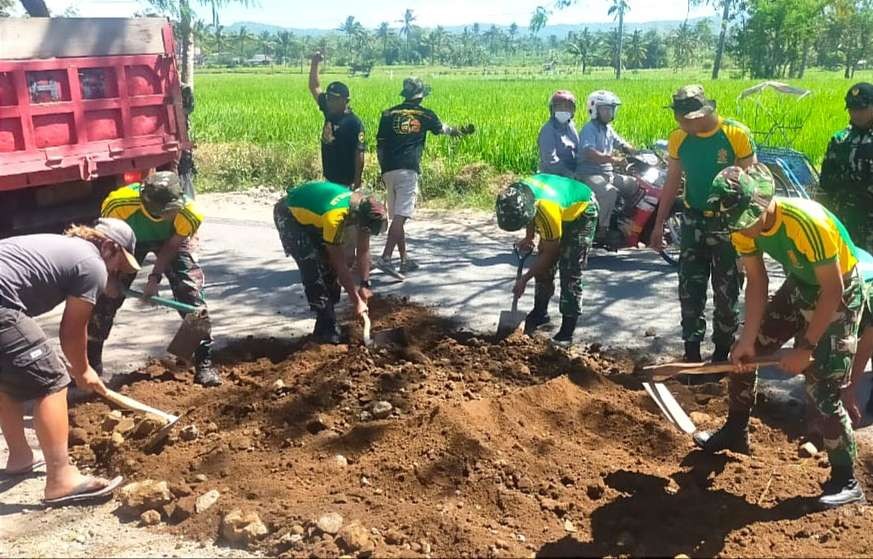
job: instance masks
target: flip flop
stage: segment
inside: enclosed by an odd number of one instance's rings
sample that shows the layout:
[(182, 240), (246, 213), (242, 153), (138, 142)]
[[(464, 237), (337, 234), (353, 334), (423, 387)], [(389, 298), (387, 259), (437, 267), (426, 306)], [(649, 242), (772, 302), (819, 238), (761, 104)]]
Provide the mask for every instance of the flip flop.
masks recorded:
[(34, 462), (29, 466), (25, 468), (19, 470), (11, 471), (7, 469), (0, 470), (0, 477), (4, 477), (8, 478), (25, 476), (34, 473), (36, 469), (41, 467), (45, 465), (45, 461), (43, 459), (39, 459)]
[(52, 499), (44, 499), (42, 503), (48, 506), (75, 504), (83, 503), (98, 500), (110, 496), (113, 492), (123, 481), (123, 476), (118, 476), (108, 481), (107, 485), (97, 490), (93, 490), (89, 491), (89, 489), (99, 478), (89, 476), (86, 480), (74, 488), (71, 493), (65, 496)]

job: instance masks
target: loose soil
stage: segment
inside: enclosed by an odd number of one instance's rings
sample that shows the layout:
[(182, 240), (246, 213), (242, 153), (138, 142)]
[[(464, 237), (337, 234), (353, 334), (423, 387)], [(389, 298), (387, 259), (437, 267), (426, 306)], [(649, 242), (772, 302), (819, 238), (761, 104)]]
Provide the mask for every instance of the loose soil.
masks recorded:
[[(168, 481), (176, 494), (200, 495), (216, 488), (222, 495), (214, 507), (167, 528), (196, 539), (218, 538), (221, 516), (236, 508), (257, 512), (271, 532), (251, 547), (269, 554), (332, 556), (346, 552), (338, 538), (318, 533), (313, 524), (324, 513), (337, 512), (369, 529), (378, 556), (577, 556), (628, 555), (833, 556), (868, 555), (873, 547), (873, 515), (868, 507), (852, 506), (837, 511), (815, 512), (814, 502), (829, 471), (824, 457), (798, 458), (798, 420), (767, 416), (752, 419), (753, 455), (705, 456), (694, 450), (689, 438), (664, 421), (632, 372), (642, 357), (589, 346), (566, 353), (542, 339), (516, 335), (502, 341), (460, 330), (428, 310), (402, 301), (380, 300), (370, 305), (375, 328), (405, 327), (408, 346), (368, 349), (357, 342), (325, 348), (302, 340), (244, 340), (219, 355), (225, 385), (213, 390), (194, 386), (187, 368), (171, 362), (152, 362), (121, 391), (152, 405), (185, 415), (181, 426), (197, 425), (199, 438), (186, 442), (176, 433), (158, 452), (145, 453), (143, 439), (113, 445), (101, 426), (109, 408), (96, 400), (73, 409), (73, 423), (87, 432), (86, 443), (72, 449), (77, 460), (106, 473)], [(673, 383), (670, 387), (701, 428), (718, 426), (725, 411), (724, 383), (692, 389)], [(370, 417), (373, 403), (389, 401), (394, 409), (386, 420)], [(863, 448), (862, 482), (870, 488), (872, 455)], [(295, 526), (303, 539), (287, 537)], [(351, 338), (360, 340), (359, 330), (352, 325)]]

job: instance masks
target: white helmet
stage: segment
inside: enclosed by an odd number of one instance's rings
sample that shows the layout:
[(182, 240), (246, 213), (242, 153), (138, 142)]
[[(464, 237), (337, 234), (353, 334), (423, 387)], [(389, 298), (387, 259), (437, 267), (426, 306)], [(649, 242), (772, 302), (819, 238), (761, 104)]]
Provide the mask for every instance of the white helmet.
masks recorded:
[(608, 106), (617, 107), (621, 105), (621, 101), (615, 93), (605, 90), (599, 90), (593, 92), (589, 95), (586, 103), (590, 121), (597, 119), (597, 108), (600, 106)]

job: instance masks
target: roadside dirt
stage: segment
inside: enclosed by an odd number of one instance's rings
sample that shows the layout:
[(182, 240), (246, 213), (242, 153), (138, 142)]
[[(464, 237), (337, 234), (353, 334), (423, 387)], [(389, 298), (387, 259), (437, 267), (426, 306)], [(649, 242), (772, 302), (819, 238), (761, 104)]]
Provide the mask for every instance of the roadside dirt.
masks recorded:
[[(586, 347), (571, 354), (552, 348), (545, 340), (516, 336), (500, 342), (458, 329), (428, 310), (402, 301), (382, 300), (370, 305), (375, 329), (404, 326), (410, 345), (369, 350), (354, 342), (347, 346), (321, 347), (302, 341), (248, 339), (221, 352), (224, 386), (209, 390), (192, 386), (188, 370), (171, 362), (154, 362), (132, 377), (122, 391), (157, 407), (187, 415), (169, 442), (157, 454), (143, 451), (143, 440), (134, 436), (113, 443), (104, 423), (110, 408), (94, 401), (74, 408), (73, 421), (86, 442), (72, 449), (78, 461), (105, 473), (168, 482), (177, 501), (160, 511), (169, 530), (196, 540), (221, 539), (221, 520), (234, 509), (256, 512), (269, 533), (251, 540), (250, 549), (270, 554), (334, 556), (346, 553), (385, 556), (578, 556), (627, 555), (834, 556), (867, 555), (873, 547), (873, 515), (868, 507), (848, 507), (839, 511), (813, 512), (814, 499), (828, 471), (824, 457), (798, 458), (796, 437), (803, 427), (786, 418), (753, 418), (753, 456), (704, 457), (693, 450), (690, 440), (663, 420), (631, 371), (643, 357)], [(724, 384), (693, 390), (674, 383), (671, 388), (701, 428), (718, 425), (724, 412)], [(203, 513), (179, 514), (176, 509), (190, 509), (192, 500), (212, 490), (220, 492), (217, 503)], [(323, 521), (329, 513), (339, 513), (346, 529), (335, 536)], [(863, 447), (863, 482), (870, 487), (873, 456)]]

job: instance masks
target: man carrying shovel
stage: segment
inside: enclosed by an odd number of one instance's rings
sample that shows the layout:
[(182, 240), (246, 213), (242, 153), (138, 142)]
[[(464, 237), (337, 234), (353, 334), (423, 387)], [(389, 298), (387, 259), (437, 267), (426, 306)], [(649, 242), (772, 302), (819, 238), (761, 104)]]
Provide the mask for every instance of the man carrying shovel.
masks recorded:
[[(101, 219), (95, 227), (74, 226), (64, 235), (26, 235), (0, 241), (0, 425), (9, 450), (6, 466), (0, 473), (0, 478), (17, 478), (30, 475), (44, 464), (46, 468), (45, 504), (55, 505), (89, 501), (108, 496), (121, 482), (121, 478), (109, 480), (83, 475), (69, 461), (67, 391), (72, 376), (79, 388), (106, 396), (107, 389), (89, 362), (87, 352), (87, 325), (98, 296), (106, 289), (109, 278), (120, 273), (134, 273), (140, 268), (134, 257), (136, 239), (131, 228), (119, 220)], [(34, 318), (49, 311), (61, 303), (65, 305), (59, 329), (60, 346), (68, 365), (63, 362)], [(25, 436), (24, 401), (33, 400), (34, 425), (44, 459), (37, 460)]]
[(532, 251), (535, 235), (539, 233), (540, 239), (537, 259), (531, 267), (515, 284), (513, 290), (515, 297), (521, 297), (530, 279), (536, 278), (534, 307), (525, 319), (524, 332), (529, 335), (549, 322), (548, 305), (555, 290), (554, 279), (556, 271), (560, 269), (561, 292), (560, 296), (561, 328), (552, 339), (559, 345), (568, 346), (572, 344), (582, 305), (582, 275), (598, 224), (598, 206), (590, 188), (579, 181), (555, 175), (538, 174), (513, 183), (498, 195), (496, 206), (497, 221), (500, 228), (507, 231), (526, 229), (526, 237), (518, 243), (518, 249), (522, 254)]
[[(748, 421), (755, 401), (757, 373), (742, 364), (746, 360), (773, 353), (791, 338), (795, 339), (794, 348), (786, 351), (779, 364), (787, 373), (805, 375), (807, 393), (815, 410), (832, 470), (818, 503), (823, 507), (831, 508), (864, 500), (864, 494), (853, 472), (857, 449), (851, 423), (841, 399), (841, 389), (849, 379), (864, 302), (864, 289), (857, 264), (859, 253), (842, 224), (830, 211), (812, 200), (774, 198), (774, 180), (766, 166), (755, 164), (746, 171), (736, 166), (724, 169), (715, 180), (707, 201), (708, 209), (724, 218), (747, 273), (745, 327), (729, 355), (738, 371), (729, 375), (729, 412), (726, 424), (716, 432), (697, 432), (693, 441), (705, 451), (712, 453), (727, 449), (749, 453)], [(764, 252), (783, 265), (787, 279), (768, 302), (768, 277), (763, 258)]]
[[(102, 206), (101, 213), (104, 217), (118, 218), (126, 222), (136, 233), (138, 241), (135, 257), (140, 264), (149, 253), (155, 253), (156, 261), (144, 290), (145, 298), (157, 295), (160, 282), (166, 276), (176, 300), (203, 311), (203, 320), (209, 322), (203, 288), (205, 279), (196, 254), (194, 237), (204, 218), (193, 201), (185, 198), (179, 177), (175, 172), (162, 171), (152, 174), (142, 182), (123, 187), (109, 194)], [(95, 369), (102, 374), (102, 347), (111, 330), (115, 316), (124, 301), (124, 294), (114, 297), (100, 296), (89, 324), (89, 358)], [(212, 336), (207, 334), (194, 353), (195, 382), (206, 387), (221, 385), (221, 379), (212, 362)], [(123, 278), (124, 287), (129, 287), (136, 276), (132, 274)]]
[[(340, 300), (341, 288), (345, 289), (358, 317), (367, 313), (367, 301), (371, 296), (369, 277), (370, 267), (369, 247), (371, 235), (379, 235), (387, 226), (387, 216), (384, 206), (373, 197), (340, 184), (324, 181), (316, 181), (289, 188), (286, 196), (279, 200), (274, 208), (274, 220), (286, 255), (292, 256), (298, 265), (307, 300), (316, 317), (313, 335), (320, 343), (335, 344), (341, 343), (334, 307)], [(361, 280), (357, 285), (344, 256), (343, 236), (357, 232), (356, 249), (357, 270)]]

